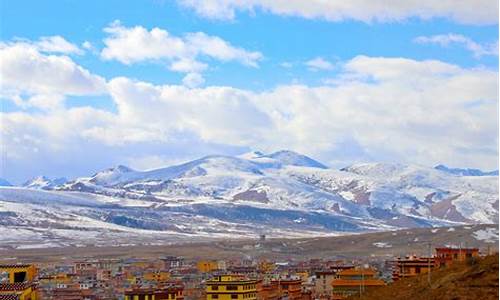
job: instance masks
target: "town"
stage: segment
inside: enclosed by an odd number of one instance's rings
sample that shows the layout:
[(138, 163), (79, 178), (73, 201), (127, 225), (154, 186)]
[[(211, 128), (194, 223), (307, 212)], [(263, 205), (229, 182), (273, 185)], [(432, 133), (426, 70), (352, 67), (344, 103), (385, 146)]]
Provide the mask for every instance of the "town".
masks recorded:
[(86, 259), (65, 263), (13, 263), (0, 265), (0, 300), (35, 300), (39, 299), (76, 300), (118, 299), (123, 300), (277, 300), (310, 300), (314, 299), (337, 300), (360, 296), (372, 290), (385, 288), (398, 281), (425, 274), (430, 282), (434, 270), (445, 269), (456, 263), (470, 262), (488, 254), (489, 249), (453, 247), (437, 247), (430, 256), (418, 256), (410, 253), (406, 255), (382, 260), (363, 258), (356, 260), (317, 258), (304, 260), (273, 260), (261, 258), (250, 258), (209, 260), (205, 259), (195, 260), (173, 255), (165, 255), (156, 259), (139, 259), (135, 258), (113, 259)]

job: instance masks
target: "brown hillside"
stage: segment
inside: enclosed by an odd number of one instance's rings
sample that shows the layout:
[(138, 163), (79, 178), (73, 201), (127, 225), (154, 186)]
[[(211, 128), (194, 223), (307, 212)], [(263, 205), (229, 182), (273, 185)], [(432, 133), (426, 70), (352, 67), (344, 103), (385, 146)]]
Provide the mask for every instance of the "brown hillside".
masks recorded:
[(448, 268), (439, 269), (432, 273), (431, 287), (428, 286), (427, 275), (423, 274), (418, 277), (403, 280), (378, 290), (372, 291), (360, 297), (353, 297), (349, 299), (403, 299), (407, 300), (411, 299), (428, 300), (436, 299), (443, 300), (476, 300), (499, 299), (499, 260), (498, 253), (466, 264), (456, 264)]

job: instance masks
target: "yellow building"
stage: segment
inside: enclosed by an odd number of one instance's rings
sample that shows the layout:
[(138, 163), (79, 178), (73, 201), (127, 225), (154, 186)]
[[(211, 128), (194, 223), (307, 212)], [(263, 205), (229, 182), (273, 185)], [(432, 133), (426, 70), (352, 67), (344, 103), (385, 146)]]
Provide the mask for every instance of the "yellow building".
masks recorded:
[(222, 276), (217, 276), (206, 282), (206, 288), (207, 300), (257, 300), (257, 286), (260, 281), (258, 280), (248, 279), (242, 276), (234, 275), (220, 275)]
[(161, 282), (168, 281), (170, 278), (170, 274), (169, 272), (161, 271), (150, 271), (144, 273), (144, 280), (149, 281)]
[(33, 265), (25, 264), (13, 264), (11, 265), (0, 265), (0, 297), (10, 299), (8, 298), (23, 300), (36, 300), (36, 286), (33, 281), (36, 275), (36, 269)]
[(219, 265), (217, 261), (208, 261), (202, 260), (197, 262), (197, 268), (200, 272), (207, 273), (213, 271), (218, 270), (219, 266)]

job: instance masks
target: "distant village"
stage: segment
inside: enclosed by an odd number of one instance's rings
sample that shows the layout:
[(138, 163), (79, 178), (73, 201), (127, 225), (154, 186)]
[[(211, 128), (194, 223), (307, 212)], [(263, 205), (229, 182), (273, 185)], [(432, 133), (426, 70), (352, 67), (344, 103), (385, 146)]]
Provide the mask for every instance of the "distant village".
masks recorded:
[(362, 294), (373, 289), (381, 289), (393, 282), (426, 273), (432, 281), (432, 269), (445, 268), (456, 262), (462, 262), (475, 259), (483, 255), (477, 248), (456, 248), (444, 247), (434, 249), (434, 254), (426, 257), (419, 257), (411, 254), (374, 263), (364, 260), (354, 261), (319, 259), (280, 261), (260, 259), (192, 260), (177, 256), (164, 256), (157, 259), (90, 259), (65, 263), (23, 264), (0, 264), (0, 300), (35, 300), (39, 299), (74, 300), (118, 299), (123, 300), (304, 300), (320, 299), (329, 300), (345, 299)]

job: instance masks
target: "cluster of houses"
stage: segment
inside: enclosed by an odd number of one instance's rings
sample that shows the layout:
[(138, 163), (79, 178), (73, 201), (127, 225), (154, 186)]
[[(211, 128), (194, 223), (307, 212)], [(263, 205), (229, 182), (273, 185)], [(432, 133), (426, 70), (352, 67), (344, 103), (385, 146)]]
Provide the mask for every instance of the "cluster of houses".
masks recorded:
[(456, 261), (463, 261), (480, 256), (477, 248), (436, 248), (436, 253), (431, 257), (418, 257), (413, 255), (388, 261), (378, 268), (361, 262), (315, 259), (300, 261), (275, 262), (267, 260), (235, 259), (190, 261), (180, 257), (166, 256), (156, 260), (122, 259), (87, 260), (61, 264), (32, 265), (28, 264), (10, 264), (0, 265), (0, 300), (35, 300), (39, 299), (76, 300), (118, 299), (123, 300), (308, 300), (316, 299), (327, 300), (345, 299), (373, 289), (382, 288), (391, 282), (429, 272), (434, 268), (445, 267)]

